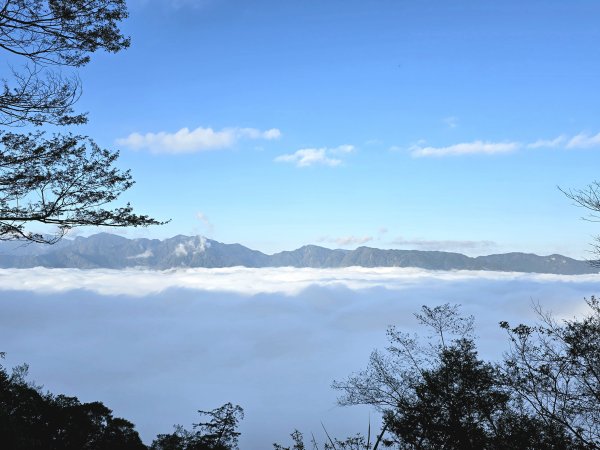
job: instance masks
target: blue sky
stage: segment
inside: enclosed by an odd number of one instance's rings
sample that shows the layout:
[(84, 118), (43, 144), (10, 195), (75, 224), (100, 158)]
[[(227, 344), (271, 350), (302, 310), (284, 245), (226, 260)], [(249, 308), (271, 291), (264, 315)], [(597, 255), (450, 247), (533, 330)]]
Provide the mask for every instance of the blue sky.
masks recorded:
[(269, 253), (310, 243), (347, 249), (362, 245), (389, 248), (438, 249), (480, 254), (510, 251), (557, 252), (581, 258), (589, 257), (589, 245), (599, 226), (579, 219), (586, 212), (573, 206), (556, 187), (582, 188), (597, 178), (600, 144), (600, 28), (597, 23), (600, 7), (598, 1), (334, 1), (130, 0), (130, 17), (122, 27), (132, 37), (132, 48), (115, 55), (99, 54), (79, 73), (85, 88), (78, 108), (89, 112), (90, 123), (74, 131), (87, 133), (104, 146), (121, 150), (120, 165), (131, 169), (137, 184), (122, 197), (141, 212), (172, 221), (163, 227), (128, 231), (128, 236), (162, 238), (178, 234), (202, 234), (223, 242), (237, 242)]

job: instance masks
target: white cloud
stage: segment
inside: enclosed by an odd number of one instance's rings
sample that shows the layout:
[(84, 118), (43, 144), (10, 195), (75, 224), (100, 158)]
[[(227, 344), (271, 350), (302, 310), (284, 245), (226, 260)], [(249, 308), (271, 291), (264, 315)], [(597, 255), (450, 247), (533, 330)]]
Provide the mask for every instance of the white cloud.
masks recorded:
[(355, 147), (353, 145), (345, 144), (346, 145), (341, 145), (337, 147), (330, 149), (329, 150), (330, 153), (335, 154), (344, 154), (351, 153), (355, 151)]
[(567, 140), (566, 136), (562, 135), (552, 139), (540, 139), (534, 142), (527, 145), (528, 148), (536, 149), (537, 148), (555, 148), (560, 146)]
[(321, 148), (317, 149), (313, 148), (307, 148), (305, 149), (301, 149), (291, 154), (286, 154), (275, 157), (276, 162), (294, 163), (297, 167), (308, 167), (314, 165), (324, 165), (332, 167), (338, 166), (342, 162), (340, 159), (328, 157), (326, 148)]
[(566, 145), (566, 148), (570, 149), (579, 148), (589, 148), (596, 147), (600, 146), (600, 132), (594, 135), (590, 135), (585, 133), (580, 133), (570, 139)]
[[(232, 268), (225, 270), (182, 270), (161, 272), (54, 270), (50, 269), (0, 270), (0, 342), (7, 353), (5, 367), (29, 362), (33, 378), (52, 392), (74, 395), (82, 399), (100, 399), (118, 415), (134, 422), (144, 442), (151, 442), (158, 433), (170, 433), (174, 422), (189, 428), (198, 421), (198, 408), (208, 410), (230, 401), (241, 404), (248, 413), (242, 424), (240, 448), (257, 449), (272, 448), (272, 442), (288, 442), (290, 425), (303, 430), (314, 430), (319, 443), (327, 439), (321, 429), (321, 421), (338, 436), (348, 436), (365, 426), (370, 408), (332, 408), (339, 393), (331, 389), (330, 384), (366, 367), (371, 350), (387, 346), (385, 330), (391, 324), (408, 333), (425, 333), (412, 314), (424, 304), (434, 306), (448, 302), (462, 304), (461, 312), (475, 315), (478, 352), (483, 359), (501, 358), (509, 343), (497, 321), (532, 324), (531, 302), (539, 300), (545, 310), (551, 310), (559, 317), (571, 318), (585, 310), (582, 298), (600, 289), (600, 277), (544, 277), (527, 275), (438, 272), (392, 269), (299, 270), (295, 269), (259, 270)], [(97, 295), (91, 291), (100, 289), (133, 295)]]
[(239, 267), (208, 269), (202, 268), (171, 269), (162, 271), (135, 269), (116, 270), (104, 269), (81, 270), (77, 269), (51, 269), (38, 267), (30, 269), (0, 269), (0, 291), (28, 291), (40, 293), (57, 293), (75, 290), (84, 290), (103, 295), (126, 295), (138, 297), (160, 293), (171, 288), (180, 288), (204, 291), (232, 292), (244, 295), (254, 295), (264, 293), (278, 293), (288, 295), (296, 295), (311, 286), (340, 287), (356, 290), (383, 287), (390, 290), (400, 290), (413, 286), (415, 282), (449, 281), (453, 282), (495, 280), (501, 281), (522, 280), (534, 282), (565, 282), (600, 283), (600, 274), (578, 275), (561, 275), (482, 271), (434, 271), (416, 268), (380, 267), (375, 268), (359, 267), (324, 269), (302, 268), (251, 268)]
[(203, 223), (208, 233), (212, 234), (214, 230), (214, 227), (208, 216), (201, 212), (196, 212), (196, 217), (199, 221)]
[(269, 140), (278, 139), (280, 138), (282, 134), (280, 130), (278, 129), (273, 128), (263, 132), (262, 135), (263, 138)]
[(174, 251), (175, 256), (182, 257), (182, 256), (186, 256), (188, 253), (183, 243), (178, 243)]
[(356, 148), (355, 146), (349, 144), (346, 144), (331, 148), (321, 147), (323, 148), (304, 148), (290, 154), (284, 154), (276, 157), (274, 161), (279, 162), (292, 163), (299, 167), (307, 167), (313, 165), (324, 165), (332, 167), (339, 166), (342, 162), (340, 156), (355, 152)]
[(149, 258), (153, 256), (153, 254), (152, 250), (148, 249), (147, 250), (137, 255), (128, 257), (128, 259), (142, 259)]
[(454, 155), (479, 154), (490, 154), (507, 153), (512, 152), (520, 148), (521, 144), (517, 142), (499, 142), (479, 141), (460, 143), (444, 147), (434, 147), (430, 146), (424, 147), (417, 145), (410, 147), (412, 157), (428, 157), (432, 156), (436, 157)]
[(271, 129), (264, 131), (253, 128), (225, 128), (218, 131), (211, 128), (199, 127), (191, 131), (187, 128), (183, 128), (173, 133), (163, 132), (142, 134), (135, 132), (124, 138), (117, 139), (117, 144), (136, 150), (148, 150), (154, 153), (170, 153), (175, 154), (196, 152), (229, 148), (235, 145), (241, 139), (260, 139), (271, 140), (281, 138), (281, 132), (277, 129)]
[[(470, 142), (466, 142), (436, 147), (426, 145), (426, 141), (421, 140), (414, 144), (409, 146), (408, 150), (413, 157), (432, 157), (453, 156), (473, 154), (488, 154), (488, 155), (513, 152), (525, 148), (529, 149), (548, 148), (557, 148), (576, 149), (600, 147), (600, 133), (593, 135), (585, 133), (581, 133), (571, 137), (564, 134), (551, 139), (539, 139), (533, 142), (525, 143), (514, 141), (495, 142), (478, 140)], [(401, 151), (403, 147), (393, 146), (388, 149), (391, 151)]]
[(205, 237), (201, 236), (197, 236), (189, 239), (187, 241), (178, 243), (174, 251), (175, 256), (181, 257), (186, 256), (190, 253), (195, 254), (203, 253), (210, 246), (210, 242), (207, 241)]

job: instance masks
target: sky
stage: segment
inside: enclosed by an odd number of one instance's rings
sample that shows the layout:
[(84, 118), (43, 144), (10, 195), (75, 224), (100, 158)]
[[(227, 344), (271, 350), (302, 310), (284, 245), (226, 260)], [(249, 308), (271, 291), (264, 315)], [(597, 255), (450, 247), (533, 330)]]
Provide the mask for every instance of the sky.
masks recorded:
[[(96, 53), (88, 65), (76, 71), (84, 88), (77, 110), (89, 112), (89, 123), (70, 130), (91, 136), (101, 146), (120, 151), (119, 167), (131, 170), (136, 184), (121, 197), (139, 212), (170, 222), (164, 226), (116, 231), (132, 238), (199, 234), (226, 243), (238, 243), (269, 253), (315, 244), (333, 248), (377, 247), (456, 251), (472, 255), (519, 251), (590, 258), (590, 245), (600, 225), (580, 218), (588, 213), (572, 204), (558, 189), (581, 189), (596, 179), (600, 160), (600, 1), (585, 1), (302, 0), (128, 0), (130, 15), (121, 28), (133, 40), (130, 48), (117, 54)], [(268, 448), (273, 441), (283, 442), (294, 427), (322, 439), (321, 420), (339, 438), (366, 429), (372, 409), (338, 408), (331, 383), (365, 367), (372, 349), (385, 347), (385, 328), (393, 323), (407, 331), (419, 331), (411, 315), (423, 304), (462, 303), (464, 312), (476, 316), (478, 346), (485, 357), (498, 358), (507, 347), (497, 321), (532, 321), (532, 301), (566, 318), (582, 312), (583, 298), (598, 293), (599, 277), (481, 272), (435, 272), (406, 268), (290, 269), (181, 269), (158, 272), (34, 268), (0, 270), (0, 338), (6, 366), (29, 362), (33, 379), (51, 391), (103, 403), (134, 423), (146, 442), (178, 423), (190, 428), (198, 409), (211, 409), (231, 400), (247, 409), (241, 428), (241, 448)], [(72, 236), (108, 230), (86, 229), (73, 231)]]
[(599, 231), (598, 224), (579, 220), (588, 213), (572, 204), (558, 189), (582, 189), (595, 180), (600, 159), (600, 92), (599, 1), (385, 1), (337, 1), (129, 0), (130, 16), (121, 27), (133, 40), (130, 48), (117, 54), (98, 53), (78, 73), (84, 86), (78, 109), (89, 112), (89, 123), (73, 130), (93, 137), (101, 146), (121, 151), (119, 166), (131, 169), (136, 185), (121, 198), (132, 203), (138, 212), (172, 221), (165, 226), (123, 231), (130, 237), (166, 238), (178, 234), (200, 234), (225, 243), (237, 242), (268, 253), (314, 244), (338, 248), (372, 247), (459, 251), (470, 255), (520, 251), (590, 258), (590, 243)]
[(482, 358), (497, 361), (508, 348), (507, 335), (499, 326), (498, 321), (533, 324), (536, 318), (531, 306), (538, 304), (546, 311), (552, 311), (557, 319), (579, 317), (586, 311), (584, 298), (598, 292), (600, 285), (599, 275), (570, 276), (489, 272), (446, 272), (407, 268), (273, 269), (237, 268), (217, 269), (183, 269), (159, 272), (138, 270), (0, 269), (0, 340), (7, 359), (0, 361), (6, 368), (28, 362), (30, 369), (29, 379), (50, 392), (76, 396), (83, 402), (102, 401), (115, 415), (132, 421), (147, 444), (159, 433), (171, 433), (174, 423), (189, 428), (199, 422), (198, 409), (209, 410), (230, 401), (245, 408), (245, 417), (240, 426), (240, 449), (268, 449), (274, 441), (290, 446), (289, 433), (296, 429), (324, 443), (321, 421), (332, 436), (340, 438), (366, 432), (370, 420), (374, 431), (381, 427), (377, 412), (367, 407), (340, 407), (335, 403), (339, 394), (330, 385), (366, 368), (373, 349), (385, 350), (387, 326), (395, 325), (400, 332), (417, 333), (426, 341), (427, 331), (413, 318), (423, 305), (460, 304), (460, 314), (475, 316), (475, 337)]

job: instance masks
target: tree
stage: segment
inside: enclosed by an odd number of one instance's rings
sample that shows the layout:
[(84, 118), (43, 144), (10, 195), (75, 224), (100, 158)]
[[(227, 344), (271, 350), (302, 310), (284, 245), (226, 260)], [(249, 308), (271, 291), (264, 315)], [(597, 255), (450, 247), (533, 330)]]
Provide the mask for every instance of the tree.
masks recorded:
[(524, 407), (519, 396), (515, 396), (505, 381), (499, 366), (479, 360), (473, 336), (473, 318), (459, 316), (458, 307), (445, 304), (434, 308), (424, 307), (416, 316), (420, 323), (427, 326), (433, 331), (424, 345), (418, 337), (399, 332), (393, 326), (388, 332), (390, 343), (386, 354), (374, 351), (367, 369), (341, 382), (334, 382), (334, 387), (343, 393), (339, 400), (341, 405), (365, 404), (375, 406), (383, 415), (382, 433), (386, 433), (384, 444), (402, 449), (453, 449), (457, 450), (480, 449), (562, 449), (585, 448), (576, 446), (561, 424), (548, 423), (532, 414)]
[(74, 114), (73, 106), (80, 94), (80, 83), (76, 77), (64, 77), (51, 68), (57, 66), (80, 67), (90, 62), (90, 54), (100, 49), (110, 52), (117, 52), (129, 46), (130, 40), (119, 31), (118, 23), (128, 16), (125, 0), (3, 0), (0, 4), (0, 48), (25, 61), (21, 71), (12, 70), (13, 81), (3, 79), (3, 91), (0, 97), (0, 125), (42, 124), (47, 123), (62, 125), (83, 123), (87, 120), (85, 114)]
[[(57, 135), (47, 138), (40, 132), (21, 134), (0, 131), (0, 240), (19, 239), (43, 243), (54, 243), (73, 227), (90, 225), (116, 227), (153, 225), (163, 223), (144, 215), (136, 215), (129, 204), (112, 210), (104, 208), (134, 184), (129, 171), (120, 171), (114, 167), (118, 152), (101, 149), (89, 138), (73, 134)], [(0, 4), (0, 47), (15, 58), (26, 61), (20, 72), (12, 68), (13, 80), (3, 80), (3, 90), (0, 96), (0, 125), (15, 126), (31, 124), (39, 126), (44, 124), (65, 125), (80, 124), (87, 121), (86, 115), (74, 113), (73, 106), (82, 92), (77, 77), (64, 77), (53, 69), (58, 66), (78, 68), (90, 62), (90, 54), (100, 49), (110, 52), (117, 52), (129, 46), (129, 39), (120, 32), (117, 23), (127, 17), (126, 0), (3, 0)], [(30, 229), (41, 224), (56, 226), (51, 233)]]
[[(5, 132), (0, 132), (0, 235), (0, 239), (25, 239), (30, 241), (52, 243), (59, 239), (72, 227), (87, 225), (102, 225), (115, 227), (149, 225), (161, 223), (149, 217), (134, 214), (130, 205), (112, 210), (104, 209), (104, 205), (113, 201), (133, 184), (129, 171), (119, 171), (113, 165), (119, 154), (98, 147), (92, 140), (75, 135), (57, 136), (46, 140), (42, 133), (22, 135)], [(56, 225), (58, 231), (51, 236), (29, 230), (25, 226), (35, 223)]]
[[(41, 387), (27, 381), (28, 365), (22, 365), (13, 369), (11, 373), (0, 363), (0, 448), (15, 450), (205, 450), (238, 450), (238, 440), (240, 433), (236, 430), (245, 413), (240, 406), (227, 403), (211, 411), (197, 411), (208, 420), (194, 425), (191, 432), (177, 425), (174, 433), (158, 435), (150, 447), (144, 446), (132, 423), (122, 418), (114, 417), (111, 410), (100, 402), (81, 403), (77, 398), (60, 394), (44, 393)], [(4, 353), (0, 351), (0, 359), (4, 358)]]
[(193, 425), (192, 431), (188, 431), (179, 425), (175, 426), (175, 432), (171, 434), (159, 434), (150, 447), (151, 450), (238, 450), (238, 439), (240, 434), (237, 430), (237, 426), (244, 416), (243, 409), (238, 405), (227, 403), (211, 411), (197, 411), (203, 416), (207, 416), (210, 420)]
[(511, 347), (506, 357), (505, 368), (507, 380), (510, 386), (537, 417), (549, 424), (564, 428), (571, 438), (585, 449), (600, 449), (600, 301), (592, 296), (587, 302), (589, 309), (588, 315), (580, 319), (567, 320), (560, 323), (538, 306), (536, 310), (540, 319), (536, 326), (519, 325), (513, 328), (506, 322), (501, 322), (501, 326), (507, 331), (510, 339)]
[[(587, 216), (584, 219), (595, 222), (600, 221), (600, 217), (595, 213), (600, 213), (600, 182), (594, 181), (584, 189), (566, 190), (559, 188), (562, 192), (578, 206), (587, 209), (592, 212)], [(594, 253), (600, 256), (600, 237), (596, 237), (595, 242), (593, 245)], [(600, 267), (600, 259), (589, 261), (595, 267)]]
[(81, 403), (77, 398), (42, 392), (41, 388), (26, 382), (27, 365), (16, 367), (10, 375), (0, 364), (0, 444), (5, 448), (15, 450), (78, 450), (82, 449), (93, 450), (142, 450), (146, 449), (132, 423), (124, 419), (113, 417), (111, 410), (99, 402)]

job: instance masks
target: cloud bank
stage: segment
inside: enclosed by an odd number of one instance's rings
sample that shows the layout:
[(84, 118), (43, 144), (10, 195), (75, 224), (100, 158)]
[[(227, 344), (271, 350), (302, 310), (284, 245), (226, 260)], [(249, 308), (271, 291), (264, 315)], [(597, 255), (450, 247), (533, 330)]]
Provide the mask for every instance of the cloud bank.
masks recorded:
[[(537, 282), (600, 282), (600, 274), (578, 275), (574, 276), (562, 275), (480, 271), (436, 271), (414, 268), (379, 267), (375, 268), (357, 267), (326, 269), (302, 268), (251, 268), (239, 267), (207, 269), (202, 268), (171, 269), (163, 271), (136, 269), (117, 270), (103, 269), (82, 270), (76, 269), (51, 269), (38, 267), (31, 269), (0, 269), (0, 292), (20, 290), (38, 293), (57, 293), (75, 290), (83, 290), (102, 295), (125, 295), (139, 297), (156, 294), (175, 288), (215, 292), (228, 292), (243, 295), (273, 294), (296, 295), (312, 286), (327, 287), (340, 287), (355, 290), (383, 287), (389, 290), (401, 290), (420, 282), (485, 280), (494, 281), (527, 280)], [(176, 248), (175, 253), (203, 252), (205, 243), (202, 239), (195, 247), (181, 246)]]
[(135, 150), (148, 150), (154, 153), (168, 153), (173, 154), (192, 153), (204, 151), (231, 148), (239, 141), (244, 139), (257, 140), (273, 140), (281, 137), (281, 131), (275, 128), (263, 131), (253, 128), (242, 128), (236, 127), (223, 129), (218, 131), (211, 128), (199, 127), (193, 130), (183, 128), (174, 133), (162, 132), (142, 134), (135, 132), (124, 138), (117, 139), (117, 144)]
[(232, 268), (228, 269), (176, 270), (163, 272), (41, 269), (0, 271), (0, 341), (7, 354), (7, 366), (29, 362), (32, 379), (49, 390), (79, 397), (83, 401), (101, 400), (117, 414), (133, 421), (147, 444), (159, 433), (171, 432), (174, 422), (189, 427), (198, 421), (197, 409), (209, 410), (229, 401), (243, 405), (247, 416), (241, 424), (241, 448), (270, 448), (273, 442), (289, 442), (288, 434), (296, 428), (308, 435), (312, 432), (323, 443), (322, 421), (333, 436), (350, 436), (378, 420), (365, 408), (336, 408), (336, 393), (330, 389), (330, 382), (365, 368), (372, 349), (386, 347), (385, 328), (392, 323), (407, 332), (422, 332), (412, 314), (424, 304), (432, 306), (448, 302), (462, 304), (464, 313), (475, 315), (479, 350), (484, 357), (499, 357), (506, 348), (506, 337), (498, 326), (499, 319), (515, 323), (532, 320), (531, 301), (537, 301), (563, 318), (580, 312), (584, 297), (600, 291), (600, 276), (563, 276), (468, 272), (433, 272), (424, 270), (354, 268), (330, 270)]

